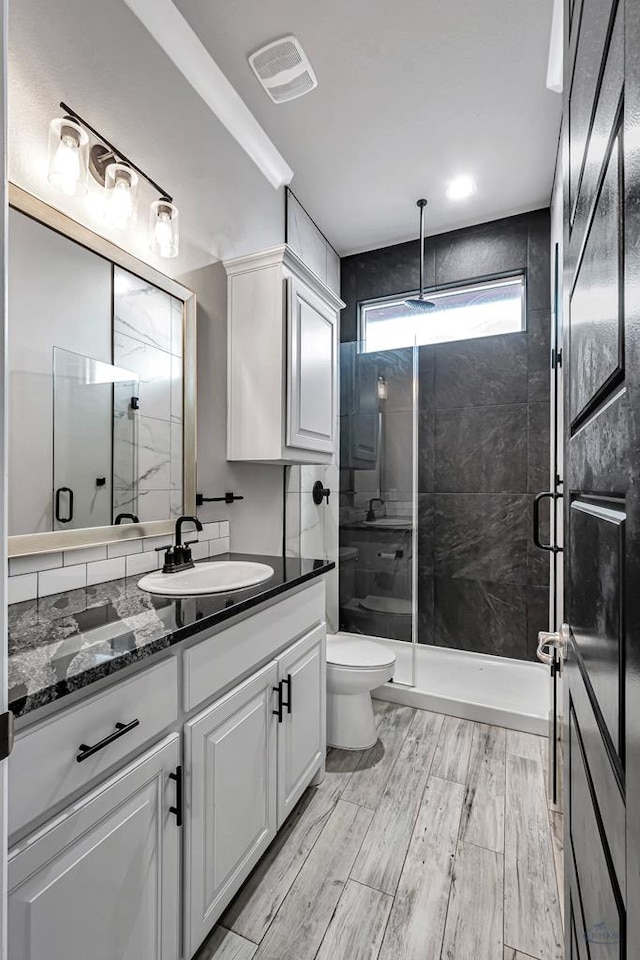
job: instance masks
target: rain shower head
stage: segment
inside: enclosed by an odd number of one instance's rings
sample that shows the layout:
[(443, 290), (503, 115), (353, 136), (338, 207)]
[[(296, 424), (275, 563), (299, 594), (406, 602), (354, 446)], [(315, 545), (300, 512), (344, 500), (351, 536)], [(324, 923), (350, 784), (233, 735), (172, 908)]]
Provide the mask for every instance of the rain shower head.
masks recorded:
[(418, 312), (429, 312), (436, 308), (436, 304), (426, 298), (424, 294), (424, 213), (427, 203), (427, 199), (421, 199), (416, 202), (420, 210), (420, 292), (418, 297), (405, 300), (404, 302), (407, 307)]

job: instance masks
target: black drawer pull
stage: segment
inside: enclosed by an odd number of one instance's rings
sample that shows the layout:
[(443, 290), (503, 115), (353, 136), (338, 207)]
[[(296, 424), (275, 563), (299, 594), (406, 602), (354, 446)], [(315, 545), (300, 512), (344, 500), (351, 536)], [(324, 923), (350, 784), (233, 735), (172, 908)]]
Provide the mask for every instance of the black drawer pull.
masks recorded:
[(292, 679), (291, 674), (287, 674), (287, 678), (280, 682), (287, 685), (287, 699), (285, 702), (283, 699), (283, 707), (286, 707), (289, 714), (291, 714), (292, 710)]
[(79, 752), (76, 758), (77, 762), (81, 762), (103, 749), (113, 742), (140, 725), (139, 719), (135, 719), (127, 724), (120, 723), (116, 723), (114, 732), (109, 735), (94, 745), (81, 744), (79, 748)]

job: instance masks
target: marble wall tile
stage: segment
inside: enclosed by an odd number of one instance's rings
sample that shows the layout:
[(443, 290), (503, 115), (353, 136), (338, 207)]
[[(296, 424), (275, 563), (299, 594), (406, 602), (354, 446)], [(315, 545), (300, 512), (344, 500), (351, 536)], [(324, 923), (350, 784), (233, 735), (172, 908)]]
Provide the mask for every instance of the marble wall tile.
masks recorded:
[(423, 493), (433, 492), (435, 488), (436, 468), (436, 415), (434, 410), (421, 410), (419, 414), (418, 429), (418, 492)]
[(438, 345), (435, 349), (435, 405), (437, 409), (494, 404), (522, 403), (527, 401), (527, 332), (505, 334)]
[(435, 581), (433, 576), (423, 575), (421, 571), (418, 580), (418, 619), (417, 628), (418, 642), (422, 644), (434, 644), (436, 641), (435, 633), (434, 606), (434, 591)]
[(382, 453), (381, 474), (381, 483), (385, 491), (396, 491), (393, 499), (397, 498), (397, 491), (412, 491), (413, 483), (413, 413), (409, 411), (382, 413), (381, 432), (381, 449)]
[(470, 580), (435, 578), (435, 643), (447, 647), (521, 659), (527, 659), (527, 586)]
[(172, 342), (172, 296), (117, 266), (114, 269), (114, 331), (170, 353)]
[(170, 428), (170, 489), (181, 490), (183, 485), (183, 438), (182, 425), (171, 421)]
[(529, 532), (527, 524), (527, 494), (435, 494), (434, 542), (435, 576), (440, 577), (473, 580), (492, 580), (502, 583), (527, 584), (527, 543)]
[(527, 269), (527, 290), (528, 306), (529, 310), (549, 309), (551, 297), (550, 229), (550, 210), (547, 208), (536, 211), (528, 216), (527, 220), (528, 230)]
[(117, 331), (114, 335), (114, 363), (139, 375), (140, 413), (145, 416), (166, 420), (171, 419), (171, 355), (148, 344), (142, 343)]
[(181, 357), (172, 355), (170, 360), (171, 368), (171, 385), (170, 416), (172, 421), (182, 422), (183, 418), (183, 361)]
[[(170, 517), (171, 491), (168, 489), (164, 490), (158, 489), (147, 489), (145, 490), (140, 490), (136, 499), (137, 505), (137, 514), (141, 522)], [(124, 505), (122, 509), (128, 509)]]
[(538, 631), (545, 631), (549, 629), (549, 586), (540, 586), (530, 585), (527, 589), (527, 659), (537, 660), (537, 653)]
[(418, 347), (418, 404), (420, 410), (431, 410), (435, 408), (435, 386), (436, 346), (428, 345)]
[(138, 433), (138, 474), (139, 490), (167, 490), (171, 488), (171, 424), (166, 421), (156, 420), (141, 416), (139, 420)]
[(496, 405), (477, 408), (473, 407), (436, 411), (436, 492), (523, 492), (526, 488), (527, 464), (527, 404), (514, 405)]
[(435, 495), (420, 493), (418, 497), (418, 532), (417, 536), (418, 570), (420, 578), (434, 576), (434, 542), (435, 526), (434, 522), (435, 514)]
[(550, 402), (540, 402), (528, 404), (528, 484), (527, 488), (530, 493), (539, 493), (549, 489), (550, 479)]
[(435, 281), (437, 285), (467, 281), (473, 278), (493, 275), (525, 268), (527, 264), (528, 229), (526, 216), (516, 216), (440, 235), (435, 238)]

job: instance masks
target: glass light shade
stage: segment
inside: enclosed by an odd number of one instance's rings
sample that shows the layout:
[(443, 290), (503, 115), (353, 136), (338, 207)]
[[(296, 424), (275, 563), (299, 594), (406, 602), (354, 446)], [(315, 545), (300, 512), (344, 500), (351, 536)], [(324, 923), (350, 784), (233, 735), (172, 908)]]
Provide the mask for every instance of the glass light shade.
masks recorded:
[(162, 258), (173, 258), (178, 256), (179, 248), (179, 212), (177, 207), (165, 198), (151, 203), (150, 210), (150, 247), (153, 252)]
[(78, 124), (68, 118), (58, 118), (51, 121), (49, 129), (49, 154), (48, 177), (50, 183), (67, 196), (78, 196), (87, 193), (89, 138), (85, 130)]
[(107, 166), (105, 173), (105, 196), (106, 200), (105, 219), (113, 226), (119, 229), (125, 229), (135, 224), (137, 215), (137, 208), (139, 177), (132, 169), (125, 164), (114, 162)]

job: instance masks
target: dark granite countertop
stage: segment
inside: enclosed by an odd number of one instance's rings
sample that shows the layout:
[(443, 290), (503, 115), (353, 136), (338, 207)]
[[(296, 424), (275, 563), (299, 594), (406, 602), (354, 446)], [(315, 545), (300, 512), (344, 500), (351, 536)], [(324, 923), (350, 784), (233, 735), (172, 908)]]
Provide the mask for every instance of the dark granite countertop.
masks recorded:
[(276, 571), (270, 579), (256, 586), (220, 594), (177, 599), (153, 595), (141, 591), (137, 585), (142, 575), (114, 581), (9, 606), (9, 706), (17, 718), (117, 671), (286, 592), (333, 569), (335, 563), (328, 561), (241, 554), (220, 555), (216, 560), (250, 560), (268, 564)]

